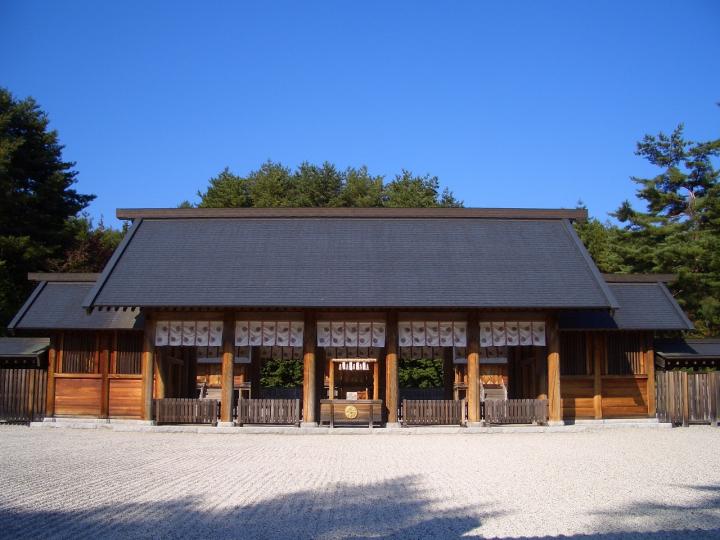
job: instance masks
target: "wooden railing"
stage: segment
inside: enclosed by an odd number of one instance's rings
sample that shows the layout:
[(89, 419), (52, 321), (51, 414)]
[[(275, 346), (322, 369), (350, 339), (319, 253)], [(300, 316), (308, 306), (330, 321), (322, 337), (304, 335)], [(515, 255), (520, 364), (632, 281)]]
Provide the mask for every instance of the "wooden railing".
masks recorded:
[(210, 399), (172, 398), (158, 399), (154, 401), (156, 422), (159, 424), (216, 424), (218, 419), (218, 401)]
[(533, 423), (542, 424), (546, 424), (548, 420), (548, 404), (547, 400), (526, 399), (509, 399), (505, 400), (486, 400), (483, 404), (483, 416), (486, 423), (491, 424), (529, 424)]
[(301, 411), (299, 399), (239, 399), (237, 405), (237, 422), (240, 424), (292, 424), (299, 425)]
[(687, 426), (692, 423), (720, 424), (720, 372), (702, 373), (672, 372), (657, 372), (656, 377), (656, 397), (657, 416), (660, 421), (680, 425)]
[(404, 399), (402, 403), (401, 417), (403, 425), (464, 425), (466, 418), (466, 412), (465, 400), (410, 400)]

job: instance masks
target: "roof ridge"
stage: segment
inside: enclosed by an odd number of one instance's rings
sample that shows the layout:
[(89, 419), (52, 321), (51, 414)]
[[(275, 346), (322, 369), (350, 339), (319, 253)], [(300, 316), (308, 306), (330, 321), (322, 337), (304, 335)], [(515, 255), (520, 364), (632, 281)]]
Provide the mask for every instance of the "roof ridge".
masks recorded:
[(201, 218), (335, 218), (384, 219), (418, 218), (423, 219), (473, 218), (478, 219), (508, 219), (553, 220), (567, 219), (581, 221), (586, 221), (588, 214), (586, 209), (494, 208), (390, 208), (381, 207), (359, 208), (355, 207), (323, 208), (256, 208), (155, 208), (117, 209), (116, 216), (120, 219), (134, 220), (140, 218), (164, 219)]

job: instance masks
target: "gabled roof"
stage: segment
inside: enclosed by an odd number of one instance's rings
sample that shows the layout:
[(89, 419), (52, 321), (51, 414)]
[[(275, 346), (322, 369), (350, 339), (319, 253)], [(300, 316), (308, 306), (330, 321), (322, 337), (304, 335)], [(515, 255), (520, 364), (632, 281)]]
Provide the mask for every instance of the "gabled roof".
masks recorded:
[(699, 359), (720, 359), (720, 338), (707, 338), (705, 339), (699, 339), (655, 340), (655, 351), (657, 355), (669, 359), (688, 359), (692, 360)]
[(568, 221), (581, 216), (579, 211), (513, 211), (506, 217), (481, 209), (216, 209), (118, 211), (119, 215), (136, 220), (83, 305), (87, 308), (127, 306), (168, 307), (190, 306), (207, 307), (464, 307), (609, 309), (617, 306), (614, 298)]
[(0, 358), (38, 358), (49, 348), (50, 342), (49, 338), (25, 337), (0, 337)]
[[(109, 312), (94, 312), (90, 314), (82, 307), (82, 302), (94, 284), (95, 274), (30, 274), (30, 279), (42, 279), (26, 302), (7, 327), (12, 330), (81, 329), (93, 330), (108, 329), (131, 329), (142, 328), (143, 324), (142, 316), (138, 309), (121, 310)], [(78, 281), (68, 281), (70, 279)]]
[(618, 330), (692, 330), (694, 327), (664, 284), (660, 282), (639, 281), (608, 284), (620, 306), (614, 313), (604, 312), (571, 312), (562, 314), (560, 318), (560, 328), (567, 330), (599, 330), (603, 329)]

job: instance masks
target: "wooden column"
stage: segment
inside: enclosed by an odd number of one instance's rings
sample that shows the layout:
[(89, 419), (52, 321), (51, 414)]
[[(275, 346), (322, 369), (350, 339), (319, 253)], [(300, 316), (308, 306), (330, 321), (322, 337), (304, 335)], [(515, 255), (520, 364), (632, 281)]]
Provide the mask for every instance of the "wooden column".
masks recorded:
[(58, 353), (58, 347), (62, 348), (62, 342), (57, 333), (51, 336), (49, 353), (48, 354), (48, 364), (46, 396), (46, 409), (45, 416), (50, 417), (54, 416), (55, 404), (55, 372)]
[(548, 400), (547, 381), (547, 358), (546, 349), (543, 347), (533, 346), (535, 370), (538, 378), (537, 391), (537, 399), (544, 400)]
[(100, 372), (102, 377), (101, 382), (101, 397), (100, 418), (108, 418), (109, 414), (109, 380), (108, 376), (110, 367), (110, 359), (111, 335), (106, 333), (99, 335), (98, 341), (100, 349), (99, 361)]
[(376, 358), (376, 361), (372, 363), (373, 367), (373, 387), (372, 400), (379, 400), (379, 363)]
[(548, 317), (546, 326), (548, 379), (549, 421), (555, 423), (561, 423), (563, 419), (560, 380), (560, 341), (557, 321), (555, 317)]
[(153, 404), (154, 355), (154, 322), (150, 314), (146, 314), (143, 341), (142, 364), (142, 419), (149, 421), (153, 420), (152, 416)]
[(334, 399), (335, 385), (335, 367), (334, 363), (331, 358), (326, 360), (328, 372), (328, 378), (329, 382), (328, 387), (328, 399)]
[(645, 361), (645, 371), (647, 375), (647, 395), (648, 417), (653, 418), (656, 416), (656, 399), (655, 376), (654, 353), (654, 349), (653, 334), (649, 332), (646, 336), (645, 342), (646, 346), (644, 361)]
[(389, 312), (386, 316), (386, 330), (385, 383), (385, 401), (387, 425), (398, 425), (399, 388), (398, 371), (398, 321), (396, 312)]
[(443, 377), (444, 399), (449, 400), (453, 400), (455, 372), (454, 371), (453, 347), (443, 347)]
[(480, 406), (479, 371), (480, 346), (479, 339), (479, 324), (477, 312), (474, 311), (469, 314), (467, 324), (467, 392), (468, 414), (468, 425), (479, 424), (482, 422)]
[(224, 317), (222, 338), (223, 342), (223, 347), (221, 373), (221, 403), (220, 422), (230, 424), (233, 422), (232, 413), (234, 397), (234, 334), (235, 326), (234, 315), (231, 313), (226, 313)]
[(593, 369), (594, 391), (593, 395), (594, 417), (597, 419), (602, 419), (602, 378), (605, 334), (589, 332), (587, 334), (588, 345), (591, 346), (593, 362)]
[(318, 407), (316, 345), (316, 339), (317, 323), (315, 313), (310, 311), (306, 311), (304, 321), (303, 346), (303, 420), (302, 424), (306, 426), (313, 426), (317, 425), (317, 411)]
[(155, 352), (154, 370), (155, 386), (155, 390), (154, 394), (156, 399), (164, 399), (166, 396), (166, 384), (165, 367), (166, 361), (165, 356), (166, 352), (162, 350)]

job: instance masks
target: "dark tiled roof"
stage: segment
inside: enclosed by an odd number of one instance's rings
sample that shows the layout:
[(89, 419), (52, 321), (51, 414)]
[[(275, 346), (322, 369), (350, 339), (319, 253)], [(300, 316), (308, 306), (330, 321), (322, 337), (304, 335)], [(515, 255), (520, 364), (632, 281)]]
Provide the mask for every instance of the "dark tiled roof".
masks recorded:
[(37, 358), (45, 352), (49, 348), (50, 342), (49, 338), (25, 337), (0, 337), (0, 358)]
[(352, 307), (444, 307), (609, 308), (616, 302), (566, 219), (430, 218), (275, 218), (211, 218), (137, 219), (92, 292), (85, 300), (84, 306), (223, 306)]
[(129, 310), (94, 311), (89, 315), (82, 306), (82, 301), (93, 286), (93, 282), (40, 282), (28, 300), (11, 322), (8, 328), (21, 330), (40, 329), (125, 329), (142, 328), (142, 321), (138, 309)]
[(612, 315), (608, 312), (568, 312), (563, 314), (560, 319), (560, 325), (562, 329), (570, 330), (589, 329), (648, 330), (692, 330), (693, 326), (663, 283), (610, 283), (609, 286), (620, 306)]
[(661, 356), (670, 359), (688, 359), (709, 358), (720, 359), (720, 338), (711, 338), (713, 339), (661, 340), (655, 340), (655, 352)]

